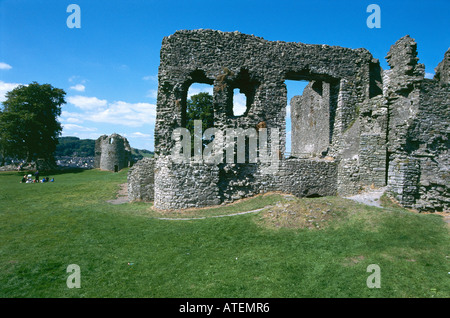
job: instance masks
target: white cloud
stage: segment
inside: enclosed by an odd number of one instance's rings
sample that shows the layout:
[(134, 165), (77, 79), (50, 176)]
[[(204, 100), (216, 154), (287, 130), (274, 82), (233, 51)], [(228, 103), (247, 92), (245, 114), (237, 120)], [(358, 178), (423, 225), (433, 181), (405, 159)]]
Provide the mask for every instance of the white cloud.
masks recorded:
[(99, 99), (96, 97), (89, 97), (77, 95), (78, 96), (71, 96), (67, 98), (67, 101), (72, 104), (81, 109), (86, 111), (99, 109), (105, 107), (107, 104), (107, 100), (103, 100)]
[[(109, 103), (105, 100), (100, 103), (100, 100), (94, 97), (89, 97), (88, 102), (80, 98), (69, 101), (84, 111), (82, 112), (74, 112), (62, 111), (61, 118), (62, 122), (71, 123), (81, 123), (87, 121), (99, 123), (103, 123), (121, 125), (129, 127), (140, 127), (146, 125), (154, 125), (156, 117), (156, 105), (148, 103), (131, 103), (120, 101)], [(87, 105), (96, 106), (101, 105), (101, 107), (87, 107)]]
[(69, 76), (68, 81), (71, 83), (78, 82), (85, 85), (86, 81), (85, 79), (82, 79), (82, 77), (77, 75), (74, 75), (70, 77)]
[(147, 103), (129, 103), (121, 101), (110, 103), (107, 108), (97, 112), (87, 113), (85, 114), (84, 119), (95, 122), (117, 124), (132, 127), (139, 127), (148, 124), (154, 124), (156, 117), (156, 105)]
[(194, 95), (204, 92), (206, 92), (210, 94), (211, 95), (213, 95), (213, 87), (212, 85), (202, 84), (198, 84), (194, 83), (189, 89), (187, 98), (189, 98)]
[(433, 79), (435, 74), (431, 73), (427, 73), (426, 71), (425, 76), (425, 78), (429, 79)]
[(75, 117), (67, 117), (69, 118), (65, 118), (64, 121), (68, 123), (77, 124), (83, 123), (83, 120), (80, 119)]
[(65, 131), (69, 131), (86, 132), (93, 132), (97, 131), (97, 128), (93, 127), (86, 127), (74, 124), (63, 124), (62, 126)]
[(158, 76), (156, 75), (147, 75), (149, 76), (144, 76), (142, 79), (146, 81), (156, 81), (158, 80)]
[(134, 132), (133, 134), (132, 132), (132, 137), (139, 138), (151, 138), (152, 136), (152, 135), (139, 132)]
[(6, 96), (5, 98), (6, 93), (21, 85), (22, 84), (14, 83), (8, 83), (1, 81), (0, 82), (0, 102), (2, 102), (6, 100)]
[(81, 113), (70, 112), (63, 110), (62, 109), (61, 116), (61, 117), (66, 118), (74, 117), (80, 119), (79, 117), (83, 116), (82, 115)]
[(145, 96), (148, 97), (153, 98), (157, 98), (157, 90), (151, 89), (153, 90), (149, 90), (147, 95)]
[(71, 86), (70, 89), (75, 90), (80, 92), (84, 92), (85, 90), (85, 86), (81, 84), (76, 84), (78, 85)]
[(236, 94), (234, 94), (233, 99), (233, 113), (235, 116), (239, 116), (244, 114), (246, 110), (246, 97), (244, 94), (240, 93)]
[(0, 69), (3, 70), (7, 70), (12, 69), (12, 66), (6, 63), (2, 62), (0, 62)]

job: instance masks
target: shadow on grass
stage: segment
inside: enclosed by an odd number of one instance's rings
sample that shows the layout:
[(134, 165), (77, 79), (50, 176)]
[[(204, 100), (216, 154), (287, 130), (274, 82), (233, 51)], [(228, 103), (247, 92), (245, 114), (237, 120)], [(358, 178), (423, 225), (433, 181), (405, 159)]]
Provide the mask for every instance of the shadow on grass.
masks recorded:
[[(41, 176), (54, 175), (75, 174), (82, 173), (87, 171), (91, 171), (93, 170), (109, 172), (110, 171), (101, 170), (97, 169), (75, 168), (57, 168), (59, 169), (45, 170), (39, 170), (39, 175)], [(6, 171), (2, 173), (13, 175), (22, 176), (25, 174), (31, 174), (34, 176), (35, 171), (37, 170), (24, 170), (20, 171)], [(117, 173), (123, 172), (125, 170), (123, 169), (118, 172)], [(117, 172), (110, 172), (112, 173), (116, 173)]]

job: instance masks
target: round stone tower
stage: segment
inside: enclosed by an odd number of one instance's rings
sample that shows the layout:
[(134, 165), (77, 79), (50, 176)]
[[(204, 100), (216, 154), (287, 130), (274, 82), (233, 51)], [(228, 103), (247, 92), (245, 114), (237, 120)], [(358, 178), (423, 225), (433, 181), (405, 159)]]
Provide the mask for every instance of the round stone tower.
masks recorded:
[(117, 172), (122, 169), (131, 165), (131, 148), (129, 144), (127, 139), (115, 133), (109, 136), (103, 135), (98, 138), (95, 143), (95, 156), (94, 167), (99, 169)]

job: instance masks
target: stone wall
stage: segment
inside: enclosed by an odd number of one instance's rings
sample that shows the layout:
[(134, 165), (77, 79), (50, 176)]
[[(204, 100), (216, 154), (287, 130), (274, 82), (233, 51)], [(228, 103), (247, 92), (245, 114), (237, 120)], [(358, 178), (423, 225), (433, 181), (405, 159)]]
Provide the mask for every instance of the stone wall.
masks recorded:
[[(450, 210), (450, 158), (449, 154), (450, 142), (450, 85), (443, 83), (442, 77), (440, 81), (436, 80), (424, 80), (421, 85), (420, 104), (417, 116), (413, 123), (409, 129), (407, 142), (410, 146), (410, 150), (411, 156), (419, 161), (420, 169), (420, 174), (418, 187), (417, 191), (418, 195), (413, 207), (420, 210)], [(446, 80), (449, 82), (450, 78), (446, 76)]]
[(369, 186), (382, 187), (386, 185), (387, 177), (387, 135), (388, 113), (388, 107), (383, 96), (376, 96), (361, 105), (359, 117), (360, 124), (359, 149), (359, 171), (361, 177), (359, 181), (362, 186)]
[(386, 74), (386, 82), (384, 86), (384, 95), (389, 111), (388, 142), (389, 159), (388, 166), (388, 189), (392, 194), (402, 205), (420, 210), (448, 210), (450, 205), (450, 195), (449, 191), (450, 177), (449, 146), (450, 128), (449, 124), (450, 112), (450, 84), (448, 74), (450, 66), (448, 62), (449, 56), (449, 50), (445, 54), (444, 59), (436, 69), (436, 75), (434, 79), (424, 79), (424, 65), (418, 63), (416, 42), (406, 35), (394, 44), (387, 56), (388, 62), (391, 68)]
[(332, 107), (332, 101), (330, 89), (330, 83), (315, 81), (311, 81), (305, 88), (302, 95), (293, 97), (290, 104), (291, 108), (291, 127), (292, 139), (291, 155), (295, 157), (317, 157), (328, 152), (332, 138), (332, 130), (333, 128), (330, 116), (335, 115), (330, 109), (337, 107)]
[[(368, 98), (371, 89), (370, 74), (374, 60), (366, 49), (351, 49), (333, 46), (267, 41), (261, 38), (236, 32), (231, 33), (208, 30), (180, 31), (162, 40), (155, 134), (156, 169), (155, 174), (155, 208), (171, 208), (191, 206), (201, 206), (217, 203), (227, 202), (268, 190), (287, 190), (303, 195), (325, 195), (337, 193), (337, 163), (318, 163), (319, 157), (328, 152), (337, 154), (341, 153), (341, 144), (350, 143), (352, 136), (345, 137), (358, 116), (358, 106)], [(304, 129), (303, 125), (298, 125), (296, 136), (303, 136), (295, 150), (297, 154), (306, 152), (312, 157), (310, 162), (282, 162), (280, 170), (271, 177), (260, 173), (261, 163), (246, 166), (221, 163), (213, 168), (200, 167), (185, 163), (182, 167), (174, 165), (170, 157), (174, 142), (171, 137), (174, 129), (185, 125), (187, 92), (191, 83), (205, 83), (213, 85), (214, 127), (222, 131), (228, 128), (253, 128), (263, 122), (267, 128), (279, 130), (280, 155), (286, 151), (286, 113), (287, 99), (286, 80), (311, 80), (310, 90), (309, 107), (296, 108), (302, 121), (305, 113), (312, 110), (314, 114), (310, 121), (313, 126), (312, 130)], [(233, 91), (236, 87), (247, 96), (247, 110), (243, 116), (233, 116)], [(305, 140), (315, 137), (309, 148), (305, 144)], [(314, 100), (320, 100), (318, 108)]]
[[(173, 129), (184, 126), (187, 92), (191, 83), (205, 83), (214, 85), (214, 125), (219, 129), (238, 127), (253, 127), (262, 121), (266, 122), (268, 128), (280, 128), (282, 151), (285, 147), (285, 122), (287, 101), (285, 80), (317, 80), (340, 85), (341, 95), (340, 119), (339, 127), (345, 130), (356, 114), (356, 104), (363, 101), (369, 95), (369, 70), (372, 59), (371, 53), (364, 49), (353, 50), (346, 48), (323, 45), (309, 45), (300, 43), (278, 42), (267, 41), (261, 38), (236, 32), (231, 33), (208, 30), (195, 30), (193, 31), (179, 31), (163, 40), (161, 48), (161, 61), (159, 69), (159, 81), (155, 135), (155, 150), (158, 155), (169, 155), (173, 145), (170, 137)], [(232, 116), (232, 109), (233, 88), (239, 88), (247, 97), (248, 109), (245, 116)]]
[(129, 201), (154, 201), (154, 165), (155, 163), (153, 158), (144, 158), (140, 160), (130, 168), (127, 176), (128, 192), (128, 197)]
[[(443, 61), (437, 66), (435, 79), (424, 79), (424, 65), (418, 62), (417, 45), (411, 37), (405, 36), (392, 45), (386, 57), (390, 68), (382, 71), (379, 61), (364, 49), (351, 49), (334, 46), (269, 41), (250, 35), (209, 30), (183, 30), (162, 39), (155, 132), (154, 193), (155, 208), (172, 209), (209, 206), (233, 201), (267, 191), (282, 191), (300, 196), (353, 195), (367, 186), (384, 187), (403, 205), (421, 210), (444, 210), (449, 208), (449, 92), (450, 52), (446, 52)], [(280, 138), (279, 167), (272, 173), (265, 173), (266, 163), (259, 161), (252, 163), (226, 163), (208, 164), (192, 160), (186, 163), (175, 163), (172, 153), (176, 141), (171, 138), (174, 129), (186, 126), (186, 105), (188, 88), (194, 83), (213, 84), (214, 127), (219, 130), (256, 128), (261, 124), (268, 129), (278, 129)], [(284, 158), (286, 143), (286, 113), (287, 99), (286, 80), (305, 80), (310, 82), (301, 96), (294, 97), (291, 102), (292, 151), (289, 159)], [(243, 116), (233, 115), (233, 91), (236, 87), (247, 96), (247, 109)], [(136, 183), (147, 183), (138, 178), (130, 177)], [(271, 136), (268, 141), (271, 146), (274, 141)], [(140, 175), (137, 168), (131, 174)]]
[[(270, 174), (265, 173), (263, 164), (227, 164), (215, 165), (195, 162), (187, 163), (176, 163), (167, 157), (163, 160), (157, 160), (155, 168), (155, 205), (161, 209), (179, 209), (217, 205), (253, 196), (257, 194), (275, 191), (280, 191), (300, 196), (314, 197), (319, 196), (337, 195), (337, 163), (333, 161), (316, 159), (312, 160), (302, 159), (287, 159), (280, 162), (280, 166), (276, 173)], [(133, 181), (134, 177), (130, 177), (128, 181)], [(130, 174), (135, 174), (133, 170)]]
[(157, 159), (155, 165), (155, 196), (154, 205), (161, 209), (173, 209), (197, 207), (202, 207), (220, 204), (220, 197), (218, 188), (219, 176), (219, 169), (217, 166), (194, 162), (188, 163), (176, 163), (168, 157)]

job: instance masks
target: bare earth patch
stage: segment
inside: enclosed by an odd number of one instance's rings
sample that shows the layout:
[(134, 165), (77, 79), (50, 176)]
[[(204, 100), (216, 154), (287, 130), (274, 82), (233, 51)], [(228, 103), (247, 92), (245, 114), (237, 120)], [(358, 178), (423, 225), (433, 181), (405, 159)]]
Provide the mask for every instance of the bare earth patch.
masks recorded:
[(384, 193), (386, 189), (385, 187), (377, 189), (373, 188), (369, 188), (362, 192), (362, 193), (356, 195), (345, 197), (347, 198), (355, 201), (361, 203), (372, 206), (374, 206), (382, 208), (381, 202), (380, 199), (381, 197)]
[(314, 200), (300, 200), (294, 199), (290, 202), (278, 203), (278, 204), (261, 213), (261, 221), (265, 226), (273, 228), (297, 228), (320, 229), (325, 227), (331, 219), (339, 218), (340, 213), (332, 203), (324, 201)]
[(112, 200), (108, 200), (107, 202), (113, 204), (121, 204), (129, 202), (128, 197), (127, 183), (123, 183), (125, 184), (120, 184), (120, 187), (117, 196), (117, 198)]
[(344, 266), (353, 266), (359, 263), (365, 259), (366, 258), (362, 255), (357, 256), (351, 257), (346, 258), (344, 262)]

